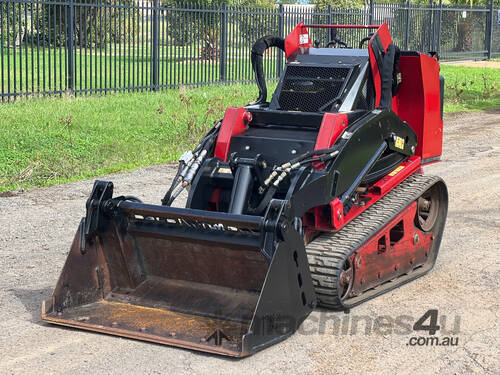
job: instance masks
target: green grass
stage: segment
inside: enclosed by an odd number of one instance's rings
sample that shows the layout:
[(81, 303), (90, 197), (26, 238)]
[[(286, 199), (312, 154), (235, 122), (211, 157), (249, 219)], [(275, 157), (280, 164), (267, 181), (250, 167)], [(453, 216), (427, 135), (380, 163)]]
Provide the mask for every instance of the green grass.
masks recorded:
[[(216, 120), (222, 117), (225, 107), (243, 105), (257, 97), (256, 85), (229, 85), (164, 91), (160, 93), (126, 93), (74, 97), (29, 99), (0, 105), (0, 192), (19, 189), (25, 189), (94, 177), (113, 172), (130, 170), (143, 166), (175, 161), (184, 150), (191, 148)], [(500, 69), (474, 68), (443, 65), (442, 71), (447, 83), (445, 98), (445, 112), (482, 110), (500, 106)], [(275, 85), (270, 85), (269, 92), (273, 90)]]
[(233, 85), (229, 86), (217, 86), (187, 90), (172, 90), (159, 93), (125, 93), (102, 96), (93, 96), (72, 98), (34, 99), (7, 104), (0, 104), (0, 175), (0, 192), (18, 189), (24, 189), (93, 177), (113, 172), (133, 169), (138, 167), (173, 161), (186, 149), (191, 148), (216, 120), (222, 117), (225, 107), (245, 104), (258, 96), (255, 85)]
[(452, 65), (441, 65), (441, 73), (445, 78), (445, 99), (444, 112), (475, 111), (486, 110), (491, 108), (500, 107), (500, 69), (456, 66)]

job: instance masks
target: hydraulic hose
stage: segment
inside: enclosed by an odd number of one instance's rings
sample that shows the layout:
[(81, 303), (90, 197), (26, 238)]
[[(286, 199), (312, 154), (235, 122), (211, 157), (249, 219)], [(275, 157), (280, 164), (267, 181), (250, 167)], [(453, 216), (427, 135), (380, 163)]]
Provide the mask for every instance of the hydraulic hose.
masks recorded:
[(332, 148), (316, 150), (308, 152), (274, 169), (265, 181), (263, 185), (259, 187), (259, 193), (262, 194), (266, 192), (264, 196), (256, 207), (250, 207), (249, 213), (254, 214), (261, 214), (268, 205), (276, 192), (281, 182), (294, 170), (296, 170), (302, 166), (316, 162), (324, 163), (334, 159), (338, 154), (340, 152), (333, 147)]
[(264, 75), (263, 66), (263, 55), (266, 50), (271, 47), (276, 47), (280, 49), (284, 52), (285, 50), (285, 39), (277, 36), (268, 35), (261, 38), (256, 41), (253, 46), (251, 52), (251, 61), (253, 70), (256, 78), (256, 82), (259, 90), (259, 95), (256, 101), (250, 104), (261, 104), (266, 102), (267, 98), (267, 88)]
[(173, 202), (180, 194), (184, 188), (188, 188), (201, 165), (207, 156), (212, 156), (213, 154), (215, 144), (222, 121), (223, 120), (219, 120), (202, 139), (195, 149), (184, 153), (179, 160), (178, 170), (174, 179), (170, 187), (162, 200), (162, 205), (170, 206)]

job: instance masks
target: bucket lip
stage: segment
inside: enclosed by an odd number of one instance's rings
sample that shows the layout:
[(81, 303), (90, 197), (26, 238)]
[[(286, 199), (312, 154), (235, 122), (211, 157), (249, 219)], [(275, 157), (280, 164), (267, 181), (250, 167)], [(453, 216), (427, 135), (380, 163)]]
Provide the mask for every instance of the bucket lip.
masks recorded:
[(41, 319), (51, 324), (68, 327), (115, 336), (123, 337), (136, 340), (145, 341), (186, 349), (227, 356), (239, 359), (249, 356), (252, 354), (282, 341), (294, 334), (294, 331), (284, 333), (256, 346), (248, 346), (247, 339), (250, 332), (243, 334), (240, 350), (236, 351), (221, 347), (204, 345), (173, 338), (167, 338), (160, 336), (146, 333), (114, 328), (72, 320), (60, 318), (47, 311), (47, 306), (53, 306), (54, 297), (42, 302)]
[(142, 341), (147, 341), (160, 344), (165, 344), (171, 346), (217, 354), (235, 357), (243, 357), (249, 354), (242, 351), (237, 351), (226, 349), (222, 347), (214, 347), (173, 338), (167, 338), (147, 333), (130, 331), (117, 328), (113, 328), (71, 320), (49, 316), (42, 312), (42, 320), (46, 321), (53, 324), (86, 330), (115, 336), (119, 336)]
[[(252, 354), (242, 350), (243, 343), (237, 346), (238, 350), (233, 350), (220, 346), (213, 346), (202, 342), (198, 343), (173, 337), (167, 337), (145, 332), (132, 330), (86, 322), (60, 316), (54, 309), (54, 296), (51, 296), (49, 299), (42, 301), (41, 312), (41, 319), (49, 323), (61, 326), (65, 326), (95, 332), (138, 340), (145, 341), (193, 350), (233, 357), (242, 357)], [(242, 342), (246, 333), (241, 336)]]

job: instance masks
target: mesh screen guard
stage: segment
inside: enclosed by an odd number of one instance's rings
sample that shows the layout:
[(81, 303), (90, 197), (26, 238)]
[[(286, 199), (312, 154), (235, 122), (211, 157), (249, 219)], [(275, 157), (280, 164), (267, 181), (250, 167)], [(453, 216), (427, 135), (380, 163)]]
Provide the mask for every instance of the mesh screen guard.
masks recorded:
[(279, 109), (291, 111), (312, 112), (326, 111), (339, 99), (352, 72), (352, 67), (345, 67), (297, 66), (289, 65), (286, 70), (284, 79), (278, 99)]

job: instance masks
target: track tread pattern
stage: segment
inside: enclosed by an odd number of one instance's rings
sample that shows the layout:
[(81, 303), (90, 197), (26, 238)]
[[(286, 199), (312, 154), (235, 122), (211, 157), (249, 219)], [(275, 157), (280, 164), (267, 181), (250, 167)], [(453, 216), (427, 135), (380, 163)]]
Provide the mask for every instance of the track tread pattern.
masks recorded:
[(306, 246), (306, 251), (313, 281), (319, 304), (325, 307), (338, 310), (346, 309), (346, 305), (340, 300), (338, 288), (338, 284), (341, 268), (347, 258), (379, 230), (407, 207), (429, 188), (441, 179), (437, 176), (414, 174), (409, 177), (336, 233), (324, 233)]

